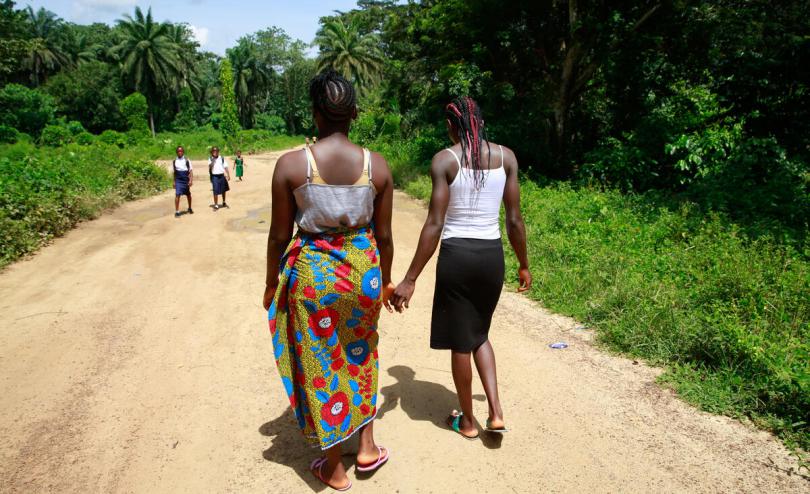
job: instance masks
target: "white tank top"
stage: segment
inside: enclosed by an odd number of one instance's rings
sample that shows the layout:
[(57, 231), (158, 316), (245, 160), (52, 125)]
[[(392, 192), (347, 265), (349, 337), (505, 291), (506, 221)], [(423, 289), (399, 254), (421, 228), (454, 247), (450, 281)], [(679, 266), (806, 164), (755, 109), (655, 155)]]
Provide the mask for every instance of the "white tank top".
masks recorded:
[(449, 187), (450, 193), (442, 239), (454, 238), (497, 239), (501, 238), (499, 223), (499, 216), (506, 180), (506, 175), (503, 163), (503, 148), (499, 145), (501, 153), (501, 166), (484, 172), (486, 176), (484, 183), (480, 190), (475, 189), (473, 171), (462, 167), (459, 156), (451, 149), (446, 148), (454, 157), (459, 167), (458, 173)]

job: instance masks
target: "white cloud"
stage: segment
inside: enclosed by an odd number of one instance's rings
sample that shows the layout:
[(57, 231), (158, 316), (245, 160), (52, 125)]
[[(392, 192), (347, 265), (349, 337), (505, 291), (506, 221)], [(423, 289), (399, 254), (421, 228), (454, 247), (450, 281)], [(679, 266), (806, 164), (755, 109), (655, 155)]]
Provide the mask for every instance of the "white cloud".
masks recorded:
[(98, 10), (114, 12), (119, 12), (123, 9), (127, 9), (135, 6), (137, 2), (134, 0), (76, 0), (74, 3), (74, 8), (85, 10)]
[(208, 41), (209, 33), (209, 29), (205, 27), (198, 27), (193, 25), (189, 25), (193, 36), (200, 45), (202, 47), (206, 45)]
[(111, 20), (112, 16), (119, 17), (125, 13), (131, 13), (138, 0), (75, 0), (72, 4), (73, 17), (78, 20), (86, 22), (107, 21)]

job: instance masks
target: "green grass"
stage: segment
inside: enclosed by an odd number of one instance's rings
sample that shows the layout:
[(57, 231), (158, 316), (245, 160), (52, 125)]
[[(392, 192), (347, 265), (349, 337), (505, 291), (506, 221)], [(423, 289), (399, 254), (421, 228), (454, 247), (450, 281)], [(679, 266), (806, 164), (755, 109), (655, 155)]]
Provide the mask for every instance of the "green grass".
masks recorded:
[(233, 155), (237, 149), (241, 149), (244, 154), (284, 149), (303, 144), (304, 136), (273, 135), (267, 132), (250, 130), (240, 132), (239, 137), (229, 144), (216, 129), (202, 129), (196, 131), (181, 133), (160, 133), (154, 139), (150, 138), (141, 140), (134, 146), (127, 146), (128, 150), (150, 159), (168, 159), (174, 157), (177, 146), (182, 145), (190, 159), (199, 159), (208, 157), (210, 148), (215, 145), (220, 147), (221, 151), (228, 156)]
[[(527, 228), (530, 260), (536, 283), (528, 295), (553, 311), (572, 316), (596, 329), (599, 342), (607, 348), (666, 368), (660, 381), (703, 410), (751, 420), (779, 436), (800, 455), (810, 448), (810, 270), (806, 245), (778, 243), (769, 237), (750, 238), (723, 216), (704, 213), (689, 203), (662, 205), (659, 198), (557, 184), (543, 186), (525, 179), (521, 187), (522, 209)], [(388, 153), (399, 186), (413, 196), (427, 200), (430, 194), (430, 179), (424, 175), (424, 161), (407, 172), (407, 153)], [(509, 272), (516, 272), (517, 262), (511, 254), (507, 258)]]
[[(168, 159), (174, 156), (176, 145), (183, 145), (192, 159), (200, 159), (208, 155), (209, 146), (218, 145), (228, 154), (234, 151), (224, 144), (220, 134), (213, 130), (201, 130), (182, 134), (164, 133), (154, 138), (135, 139), (125, 134), (109, 134), (106, 140), (96, 137), (87, 145), (71, 144), (59, 147), (36, 146), (26, 141), (8, 145), (0, 145), (0, 268), (37, 249), (55, 237), (64, 234), (82, 220), (94, 218), (102, 211), (126, 201), (157, 193), (171, 187), (171, 179), (165, 171), (153, 163), (155, 159)], [(260, 131), (241, 132), (236, 144), (246, 153), (289, 148), (303, 142), (303, 137), (287, 136), (276, 136)]]

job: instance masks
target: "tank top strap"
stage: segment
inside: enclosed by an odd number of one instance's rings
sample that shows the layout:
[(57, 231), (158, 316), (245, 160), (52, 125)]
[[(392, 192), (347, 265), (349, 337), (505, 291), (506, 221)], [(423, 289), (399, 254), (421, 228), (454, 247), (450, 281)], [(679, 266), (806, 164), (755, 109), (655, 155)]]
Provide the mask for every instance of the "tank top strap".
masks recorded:
[(305, 151), (307, 160), (307, 183), (324, 184), (326, 183), (322, 178), (319, 173), (316, 162), (314, 156), (309, 147), (305, 147)]
[(372, 176), (370, 160), (370, 152), (367, 148), (363, 148), (363, 168), (360, 176), (353, 185), (363, 185), (370, 184)]
[(462, 165), (459, 157), (455, 151), (454, 151), (450, 148), (446, 148), (445, 150), (451, 153), (455, 159), (458, 165), (459, 169), (459, 174), (461, 171)]
[(504, 166), (504, 157), (503, 146), (499, 144), (499, 148), (501, 156), (501, 168), (505, 167)]

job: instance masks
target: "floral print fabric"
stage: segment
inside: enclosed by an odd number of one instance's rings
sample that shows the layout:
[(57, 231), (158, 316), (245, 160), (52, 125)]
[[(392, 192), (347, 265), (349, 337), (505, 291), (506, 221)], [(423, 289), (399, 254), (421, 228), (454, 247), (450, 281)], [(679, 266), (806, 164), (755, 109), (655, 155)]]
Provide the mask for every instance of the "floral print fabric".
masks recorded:
[(326, 449), (348, 438), (360, 427), (373, 419), (376, 413), (378, 379), (377, 324), (381, 307), (381, 277), (378, 252), (372, 229), (364, 228), (313, 235), (300, 233), (291, 243), (282, 260), (278, 288), (268, 314), (275, 358), (283, 384), (299, 425), (306, 437)]

